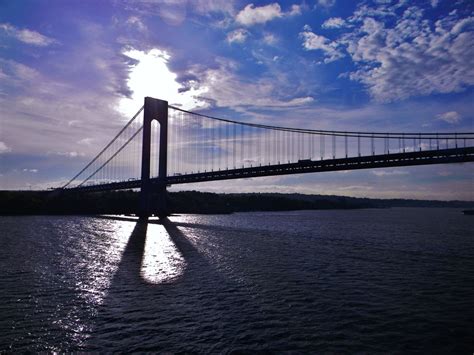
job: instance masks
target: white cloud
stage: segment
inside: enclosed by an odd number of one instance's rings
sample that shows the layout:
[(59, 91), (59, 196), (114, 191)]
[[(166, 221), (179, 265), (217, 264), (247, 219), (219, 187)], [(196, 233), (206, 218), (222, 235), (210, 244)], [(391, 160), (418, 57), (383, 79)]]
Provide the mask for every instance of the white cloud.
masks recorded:
[(0, 26), (0, 30), (2, 30), (8, 35), (15, 38), (20, 41), (27, 44), (44, 47), (44, 46), (48, 46), (56, 42), (55, 40), (50, 38), (35, 31), (27, 29), (20, 29), (10, 24), (6, 23), (2, 23)]
[(431, 5), (433, 8), (437, 7), (440, 1), (441, 0), (431, 0)]
[(236, 21), (241, 24), (247, 26), (251, 26), (257, 24), (263, 24), (276, 18), (279, 18), (283, 16), (280, 5), (277, 3), (274, 3), (256, 8), (254, 4), (249, 4), (242, 10), (238, 13), (236, 17)]
[(312, 31), (312, 27), (310, 25), (306, 24), (303, 26), (303, 31), (309, 32)]
[(338, 50), (338, 46), (337, 42), (332, 42), (324, 36), (321, 36), (309, 31), (305, 31), (300, 33), (300, 37), (303, 38), (303, 46), (305, 50), (320, 50), (324, 52), (325, 59), (324, 60), (325, 63), (329, 63), (344, 57), (344, 54)]
[[(294, 90), (283, 72), (249, 80), (241, 77), (238, 73), (238, 64), (227, 59), (217, 58), (218, 68), (212, 68), (197, 66), (190, 69), (189, 73), (196, 77), (200, 78), (199, 87), (205, 87), (209, 91), (199, 97), (204, 101), (207, 96), (209, 102), (218, 107), (228, 107), (241, 112), (247, 112), (252, 109), (276, 109), (305, 106), (314, 102), (312, 97), (304, 95), (294, 95)], [(272, 57), (269, 61), (273, 63)]]
[(272, 3), (267, 5), (261, 6), (256, 6), (252, 3), (247, 5), (244, 9), (239, 12), (236, 17), (236, 22), (242, 25), (247, 26), (252, 26), (258, 24), (264, 24), (268, 22), (277, 18), (281, 18), (285, 16), (294, 16), (302, 14), (302, 6), (300, 5), (293, 4), (290, 8), (288, 12), (283, 12), (279, 4), (277, 3)]
[(458, 112), (454, 111), (451, 111), (447, 112), (440, 114), (437, 115), (437, 119), (440, 120), (444, 121), (448, 123), (455, 124), (460, 122), (461, 121), (461, 117)]
[(249, 36), (249, 32), (247, 30), (243, 29), (237, 29), (233, 31), (229, 33), (228, 32), (226, 39), (228, 43), (241, 43), (245, 42), (248, 36)]
[(328, 29), (335, 28), (340, 28), (345, 26), (345, 20), (339, 17), (332, 17), (334, 18), (330, 18), (327, 20), (322, 24), (322, 28)]
[(7, 146), (4, 142), (0, 141), (0, 154), (11, 152), (11, 148)]
[[(371, 96), (378, 102), (388, 102), (405, 99), (412, 96), (420, 96), (441, 93), (459, 92), (474, 84), (474, 45), (474, 32), (469, 30), (474, 22), (472, 17), (460, 19), (455, 12), (435, 22), (434, 27), (424, 16), (423, 10), (414, 6), (403, 9), (384, 5), (376, 8), (365, 8), (365, 15), (359, 8), (349, 20), (353, 23), (363, 23), (354, 32), (343, 35), (337, 42), (346, 48), (358, 70), (349, 74), (350, 79), (366, 85)], [(395, 15), (401, 9), (401, 13), (395, 17), (395, 23), (389, 27), (384, 19), (387, 14)]]
[(38, 169), (26, 169), (26, 168), (22, 170), (23, 172), (36, 173), (38, 172)]

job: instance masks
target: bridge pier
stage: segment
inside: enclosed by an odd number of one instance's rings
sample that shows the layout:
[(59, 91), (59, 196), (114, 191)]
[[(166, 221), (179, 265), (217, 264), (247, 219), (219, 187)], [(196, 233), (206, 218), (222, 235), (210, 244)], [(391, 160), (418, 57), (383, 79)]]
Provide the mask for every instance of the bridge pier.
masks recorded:
[[(150, 216), (154, 213), (161, 217), (168, 215), (168, 210), (166, 200), (167, 156), (168, 118), (168, 102), (150, 97), (145, 97), (144, 108), (143, 126), (142, 153), (141, 183), (139, 215), (142, 219)], [(151, 138), (152, 122), (155, 118), (160, 125), (159, 154), (159, 167), (157, 183), (152, 184), (150, 180)], [(156, 191), (157, 197), (156, 201), (152, 201), (152, 197)]]

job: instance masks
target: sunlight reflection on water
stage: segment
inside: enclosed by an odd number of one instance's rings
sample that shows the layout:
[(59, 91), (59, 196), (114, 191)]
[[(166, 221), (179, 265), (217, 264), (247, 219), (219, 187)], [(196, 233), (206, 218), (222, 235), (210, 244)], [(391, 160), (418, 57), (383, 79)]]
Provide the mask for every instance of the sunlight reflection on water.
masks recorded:
[(472, 353), (472, 276), (474, 272), (474, 221), (454, 209), (402, 209), (339, 210), (313, 211), (238, 213), (231, 215), (186, 215), (169, 217), (169, 222), (150, 219), (148, 223), (122, 216), (99, 217), (77, 216), (33, 216), (0, 218), (1, 241), (0, 256), (0, 353), (82, 352), (238, 353), (242, 352), (325, 353), (386, 353), (388, 349), (396, 353)]
[[(82, 255), (86, 256), (76, 267), (87, 270), (86, 274), (87, 278), (77, 280), (76, 284), (81, 294), (90, 302), (94, 304), (100, 305), (106, 296), (113, 276), (117, 269), (123, 254), (125, 247), (134, 228), (136, 223), (131, 221), (104, 220), (100, 219), (93, 221), (91, 228), (97, 233), (96, 238), (100, 239), (99, 243), (93, 244), (86, 238), (82, 239), (79, 245), (82, 251)], [(82, 271), (80, 274), (85, 275)]]
[[(124, 251), (136, 223), (131, 221), (108, 220), (99, 218), (90, 220), (86, 225), (85, 219), (81, 219), (82, 232), (70, 239), (71, 245), (66, 244), (68, 251), (64, 251), (64, 256), (61, 261), (62, 267), (71, 279), (75, 280), (75, 287), (78, 292), (78, 297), (83, 299), (92, 315), (96, 314), (98, 306), (102, 305), (109, 292), (112, 280), (118, 268)], [(70, 341), (81, 344), (88, 338), (88, 332), (92, 329), (83, 322), (85, 310), (74, 305), (61, 307), (58, 305), (54, 323), (60, 328), (69, 333)], [(64, 234), (71, 235), (70, 230), (80, 229), (75, 224), (65, 224)]]
[(141, 268), (141, 276), (147, 283), (157, 284), (171, 281), (182, 275), (186, 265), (184, 258), (171, 239), (168, 233), (163, 225), (155, 224), (149, 224), (147, 232), (144, 253)]

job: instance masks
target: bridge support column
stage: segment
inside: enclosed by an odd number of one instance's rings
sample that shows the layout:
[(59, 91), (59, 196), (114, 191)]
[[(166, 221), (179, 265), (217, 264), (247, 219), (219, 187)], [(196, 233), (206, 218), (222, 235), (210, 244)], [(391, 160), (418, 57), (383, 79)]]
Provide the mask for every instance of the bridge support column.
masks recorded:
[[(145, 97), (144, 108), (143, 129), (142, 152), (141, 183), (139, 217), (147, 217), (154, 213), (160, 216), (166, 216), (168, 213), (166, 201), (167, 154), (168, 120), (168, 102), (150, 97)], [(152, 121), (156, 119), (160, 126), (159, 155), (159, 167), (157, 183), (152, 184), (150, 180), (151, 138), (151, 131)], [(152, 194), (157, 192), (157, 197), (156, 201), (152, 201)]]

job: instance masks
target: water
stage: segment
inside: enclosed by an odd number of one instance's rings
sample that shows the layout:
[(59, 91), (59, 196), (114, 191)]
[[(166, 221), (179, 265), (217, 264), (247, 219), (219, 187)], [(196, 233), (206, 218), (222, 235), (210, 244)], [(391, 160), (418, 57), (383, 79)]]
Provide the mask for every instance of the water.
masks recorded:
[(146, 225), (129, 220), (71, 216), (0, 217), (0, 352), (70, 350), (199, 352), (203, 353), (271, 351), (302, 352), (403, 352), (472, 353), (474, 346), (474, 219), (454, 209), (391, 209), (387, 210), (324, 211), (302, 211), (279, 213), (246, 213), (218, 216), (185, 215), (173, 217), (164, 224), (150, 223)]

